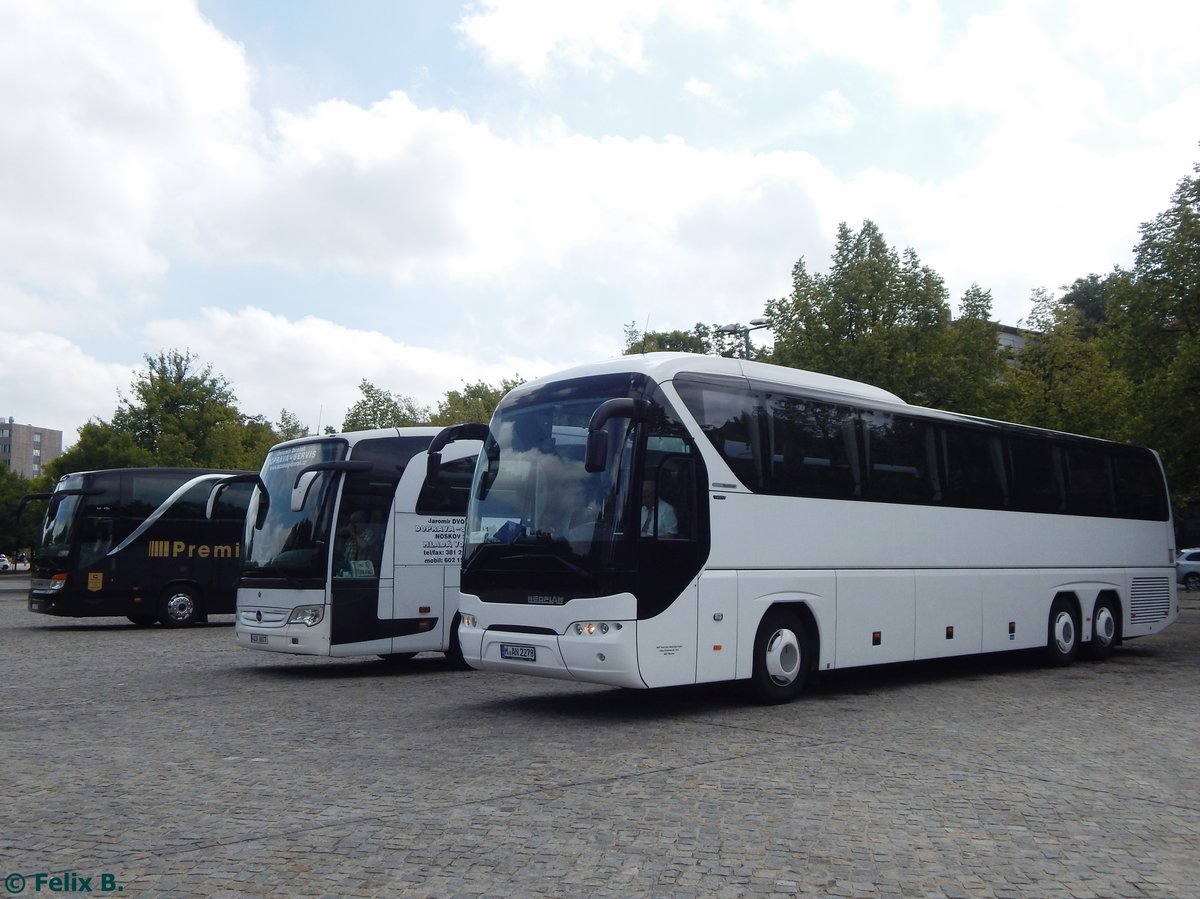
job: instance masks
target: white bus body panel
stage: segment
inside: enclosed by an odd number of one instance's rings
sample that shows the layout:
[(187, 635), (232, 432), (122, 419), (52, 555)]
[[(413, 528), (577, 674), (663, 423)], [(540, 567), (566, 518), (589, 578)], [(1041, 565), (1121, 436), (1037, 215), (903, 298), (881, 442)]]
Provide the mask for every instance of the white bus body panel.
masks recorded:
[(697, 673), (697, 588), (694, 582), (666, 610), (655, 617), (637, 622), (637, 658), (640, 663), (641, 678), (648, 687), (695, 682)]
[(732, 571), (710, 571), (703, 573), (698, 582), (698, 607), (696, 664), (695, 681), (699, 683), (734, 679), (736, 675), (738, 628), (738, 593), (739, 585), (737, 573)]
[(460, 517), (419, 515), (397, 510), (395, 517), (396, 540), (393, 590), (381, 591), (380, 617), (383, 618), (383, 606), (390, 604), (388, 617), (393, 619), (438, 618), (438, 626), (430, 631), (393, 638), (389, 652), (396, 653), (431, 651), (444, 651), (448, 648), (452, 622), (458, 608), (458, 593), (464, 519)]

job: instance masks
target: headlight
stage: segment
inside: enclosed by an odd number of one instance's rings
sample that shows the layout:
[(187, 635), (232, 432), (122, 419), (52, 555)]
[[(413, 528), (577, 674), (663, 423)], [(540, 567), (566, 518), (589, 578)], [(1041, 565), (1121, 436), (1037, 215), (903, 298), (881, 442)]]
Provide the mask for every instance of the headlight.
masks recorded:
[(623, 626), (618, 622), (577, 622), (571, 626), (575, 631), (577, 635), (584, 636), (603, 636), (608, 634), (612, 630), (620, 630)]
[(461, 625), (468, 628), (475, 628), (477, 624), (477, 620), (475, 615), (470, 613), (460, 613)]
[(293, 608), (287, 624), (298, 623), (311, 627), (321, 622), (323, 618), (324, 605), (307, 605)]

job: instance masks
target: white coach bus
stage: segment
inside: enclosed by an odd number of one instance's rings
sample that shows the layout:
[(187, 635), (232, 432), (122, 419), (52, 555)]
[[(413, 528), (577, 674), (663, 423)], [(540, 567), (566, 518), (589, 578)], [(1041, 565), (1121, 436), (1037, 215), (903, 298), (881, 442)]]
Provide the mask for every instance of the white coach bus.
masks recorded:
[(217, 483), (209, 497), (210, 508), (227, 486), (246, 480), (256, 484), (247, 512), (240, 579), (238, 583), (235, 634), (239, 646), (295, 654), (339, 656), (375, 655), (401, 662), (422, 651), (441, 651), (460, 665), (457, 607), (463, 524), (470, 484), (487, 426), (478, 424), (437, 428), (394, 428), (297, 439), (278, 444), (267, 455), (261, 473), (234, 476)]
[(1162, 466), (1152, 450), (911, 406), (884, 390), (835, 377), (740, 360), (680, 354), (648, 354), (586, 366), (528, 383), (509, 393), (496, 410), (472, 487), (463, 557), (460, 637), (466, 661), (474, 667), (635, 688), (746, 680), (764, 702), (790, 701), (812, 671), (1040, 647), (1059, 665), (1080, 653), (1104, 658), (1123, 640), (1159, 632), (1178, 616), (1173, 525)]

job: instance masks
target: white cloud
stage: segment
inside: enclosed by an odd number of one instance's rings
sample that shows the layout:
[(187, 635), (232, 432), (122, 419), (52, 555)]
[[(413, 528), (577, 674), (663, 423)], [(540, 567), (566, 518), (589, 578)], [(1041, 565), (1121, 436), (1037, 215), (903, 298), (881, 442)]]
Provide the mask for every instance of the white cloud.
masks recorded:
[(63, 431), (64, 447), (74, 444), (79, 427), (91, 419), (110, 420), (122, 394), (127, 396), (136, 369), (129, 365), (100, 362), (72, 342), (57, 334), (34, 330), (11, 330), (4, 335), (4, 351), (0, 354), (1, 416), (14, 418), (20, 423)]
[(385, 390), (414, 398), (419, 404), (434, 407), (446, 392), (480, 380), (493, 384), (515, 376), (531, 379), (556, 367), (540, 360), (498, 354), (485, 360), (448, 349), (414, 346), (374, 330), (350, 328), (312, 315), (296, 320), (252, 306), (234, 311), (206, 307), (193, 316), (160, 320), (147, 325), (144, 334), (151, 345), (189, 350), (230, 382), (243, 413), (261, 415), (276, 423), (285, 408), (314, 430), (340, 427), (347, 409), (361, 398), (359, 384), (364, 379)]
[[(505, 118), (489, 100), (447, 88), (440, 108), (397, 88), (366, 106), (340, 100), (257, 112), (245, 53), (187, 2), (9, 4), (0, 19), (0, 303), (13, 310), (25, 355), (52, 330), (67, 373), (47, 380), (44, 409), (78, 424), (89, 415), (109, 416), (131, 373), (143, 351), (189, 346), (230, 379), (247, 409), (275, 420), (285, 406), (310, 423), (339, 423), (362, 378), (431, 403), (465, 380), (526, 376), (619, 351), (624, 322), (663, 330), (754, 317), (767, 298), (782, 295), (797, 257), (823, 271), (838, 223), (875, 219), (892, 245), (914, 247), (959, 296), (972, 280), (992, 289), (1002, 318), (1023, 317), (1030, 291), (1128, 263), (1138, 224), (1158, 213), (1195, 159), (1200, 77), (1188, 35), (1200, 28), (1200, 12), (1149, 3), (1150, 29), (1117, 4), (1009, 4), (983, 12), (928, 1), (814, 6), (749, 0), (624, 0), (609, 5), (488, 1), (471, 6), (459, 23), (465, 47), (523, 78), (500, 82), (521, 110)], [(555, 87), (602, 83), (620, 70), (638, 87), (658, 84), (671, 111), (688, 108), (712, 128), (711, 108), (737, 102), (739, 128), (698, 138), (685, 129), (605, 129), (574, 106), (554, 107)], [(334, 273), (337, 295), (295, 308), (287, 287)], [(0, 385), (0, 406), (29, 409), (11, 379)], [(894, 146), (862, 146), (861, 134), (895, 128)], [(185, 280), (196, 271), (225, 290), (210, 297)], [(204, 297), (194, 308), (171, 308), (173, 296)], [(784, 147), (773, 152), (740, 152), (741, 145)], [(1138, 37), (1137, 48), (1113, 40), (1124, 32)], [(776, 101), (765, 121), (755, 104)], [(679, 103), (679, 86), (698, 103)]]
[(114, 9), (107, 4), (8, 4), (0, 28), (0, 97), (4, 97), (4, 114), (0, 119), (0, 270), (6, 276), (96, 298), (105, 279), (124, 281), (159, 277), (168, 264), (150, 239), (165, 201), (176, 202), (175, 194), (204, 186), (194, 181), (198, 170), (210, 173), (245, 155), (254, 130), (246, 89), (247, 73), (238, 47), (203, 21), (189, 4), (128, 0)]
[(558, 2), (543, 0), (483, 0), (459, 22), (459, 31), (482, 50), (489, 62), (497, 67), (511, 67), (528, 79), (541, 78), (556, 60), (577, 69), (598, 71), (603, 74), (616, 67), (638, 70), (643, 68), (643, 30), (656, 19), (655, 5), (637, 0), (609, 0), (603, 4)]

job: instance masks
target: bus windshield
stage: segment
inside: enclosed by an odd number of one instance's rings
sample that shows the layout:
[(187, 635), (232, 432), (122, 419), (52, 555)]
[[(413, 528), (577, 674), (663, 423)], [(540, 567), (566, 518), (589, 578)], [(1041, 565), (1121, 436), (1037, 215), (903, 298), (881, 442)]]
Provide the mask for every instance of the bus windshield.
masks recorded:
[(246, 519), (242, 577), (250, 578), (323, 578), (328, 554), (331, 515), (330, 509), (338, 476), (334, 471), (317, 471), (300, 510), (292, 510), (292, 497), (297, 475), (302, 469), (315, 463), (337, 461), (345, 458), (348, 446), (344, 440), (331, 439), (275, 448), (267, 456), (260, 475), (269, 495), (268, 513), (260, 529), (255, 526), (261, 497), (257, 491), (252, 498)]
[(479, 461), (467, 526), (464, 564), (486, 547), (513, 546), (524, 559), (542, 555), (568, 570), (595, 570), (598, 563), (611, 559), (611, 548), (623, 534), (630, 502), (639, 503), (640, 497), (632, 488), (632, 430), (628, 419), (611, 419), (607, 424), (610, 462), (602, 472), (588, 473), (584, 466), (587, 425), (592, 414), (603, 401), (630, 391), (628, 375), (617, 384), (611, 377), (589, 379), (561, 387), (551, 395), (535, 393), (502, 403), (492, 422), (490, 435)]
[[(76, 516), (82, 499), (81, 494), (73, 493), (52, 496), (47, 509), (40, 546), (35, 551), (36, 560), (42, 564), (60, 567), (65, 564), (70, 550)], [(56, 487), (56, 494), (69, 489), (76, 490), (82, 487), (82, 478), (75, 476), (62, 479)]]

